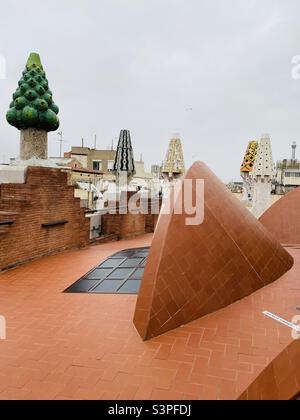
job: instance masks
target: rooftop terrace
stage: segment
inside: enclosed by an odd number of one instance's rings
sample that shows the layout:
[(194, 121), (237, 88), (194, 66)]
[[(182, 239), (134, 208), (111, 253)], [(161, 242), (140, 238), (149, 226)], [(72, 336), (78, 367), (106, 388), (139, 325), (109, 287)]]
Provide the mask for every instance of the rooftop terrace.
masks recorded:
[[(0, 342), (0, 399), (116, 399), (120, 400), (139, 399), (236, 399), (246, 390), (263, 370), (293, 341), (290, 328), (264, 316), (262, 312), (267, 310), (289, 321), (299, 313), (296, 308), (300, 306), (300, 247), (288, 248), (295, 260), (295, 266), (280, 279), (250, 296), (220, 311), (146, 342), (142, 341), (133, 324), (137, 295), (125, 295), (67, 294), (62, 292), (79, 278), (110, 256), (123, 249), (150, 246), (153, 235), (146, 235), (136, 239), (100, 245), (77, 251), (71, 251), (34, 261), (0, 275), (0, 311), (7, 319), (7, 340)], [(290, 398), (295, 390), (285, 387), (285, 394), (281, 394), (281, 398)]]

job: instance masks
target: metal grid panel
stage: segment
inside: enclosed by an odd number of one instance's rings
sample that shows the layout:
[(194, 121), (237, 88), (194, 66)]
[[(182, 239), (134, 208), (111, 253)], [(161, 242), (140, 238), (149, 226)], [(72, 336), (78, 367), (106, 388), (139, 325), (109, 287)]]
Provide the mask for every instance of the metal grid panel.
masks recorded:
[(121, 251), (109, 258), (93, 269), (65, 291), (65, 293), (81, 293), (104, 294), (138, 294), (143, 276), (150, 249), (149, 247), (145, 248), (140, 248)]

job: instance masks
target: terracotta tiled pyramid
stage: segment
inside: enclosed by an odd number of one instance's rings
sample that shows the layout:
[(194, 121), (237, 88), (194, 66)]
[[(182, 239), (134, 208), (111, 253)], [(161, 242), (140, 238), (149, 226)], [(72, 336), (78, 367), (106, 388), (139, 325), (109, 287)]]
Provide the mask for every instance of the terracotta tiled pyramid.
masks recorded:
[(273, 234), (278, 241), (283, 244), (288, 245), (300, 244), (300, 188), (298, 188), (283, 197), (278, 201), (261, 216), (260, 221), (266, 227), (269, 232)]
[(300, 344), (299, 340), (294, 340), (266, 367), (241, 396), (239, 400), (259, 401), (262, 400), (266, 401), (275, 400), (286, 401), (300, 399), (300, 383), (299, 379), (300, 373)]
[(285, 250), (265, 229), (247, 209), (237, 200), (220, 180), (202, 162), (196, 162), (186, 174), (185, 179), (194, 180), (193, 194), (196, 195), (196, 179), (201, 179), (205, 181), (204, 223), (194, 226), (186, 226), (186, 214), (177, 214), (173, 211), (168, 214), (161, 214), (154, 237), (140, 292), (138, 298), (134, 320), (135, 325), (139, 333), (144, 340), (154, 337), (227, 306), (278, 279), (293, 266), (293, 259)]

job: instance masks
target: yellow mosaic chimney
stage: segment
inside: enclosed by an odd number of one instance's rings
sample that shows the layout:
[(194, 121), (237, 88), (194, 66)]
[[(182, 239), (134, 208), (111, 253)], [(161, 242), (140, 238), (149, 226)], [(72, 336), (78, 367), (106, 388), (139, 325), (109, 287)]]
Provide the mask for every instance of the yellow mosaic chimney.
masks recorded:
[(247, 149), (241, 168), (241, 173), (250, 173), (253, 171), (255, 163), (257, 156), (259, 142), (254, 140), (249, 142)]

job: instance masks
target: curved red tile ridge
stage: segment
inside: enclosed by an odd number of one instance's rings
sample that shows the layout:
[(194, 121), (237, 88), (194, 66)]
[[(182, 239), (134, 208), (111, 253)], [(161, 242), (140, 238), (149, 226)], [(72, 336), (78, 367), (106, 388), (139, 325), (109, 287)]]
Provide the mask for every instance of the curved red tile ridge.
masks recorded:
[(241, 396), (239, 400), (292, 400), (299, 396), (300, 392), (300, 340), (295, 340), (278, 356), (273, 360), (270, 364), (255, 380)]
[(135, 311), (134, 323), (141, 337), (146, 340), (164, 333), (225, 307), (247, 296), (278, 279), (293, 266), (293, 258), (266, 230), (256, 219), (230, 192), (204, 163), (196, 162), (186, 174), (185, 179), (193, 181), (193, 195), (195, 200), (197, 178), (205, 181), (204, 222), (197, 226), (186, 226), (186, 214), (174, 214), (174, 205), (170, 214), (161, 213), (154, 237)]
[(300, 244), (300, 188), (297, 188), (283, 197), (272, 206), (261, 216), (260, 221), (274, 236), (281, 244)]

